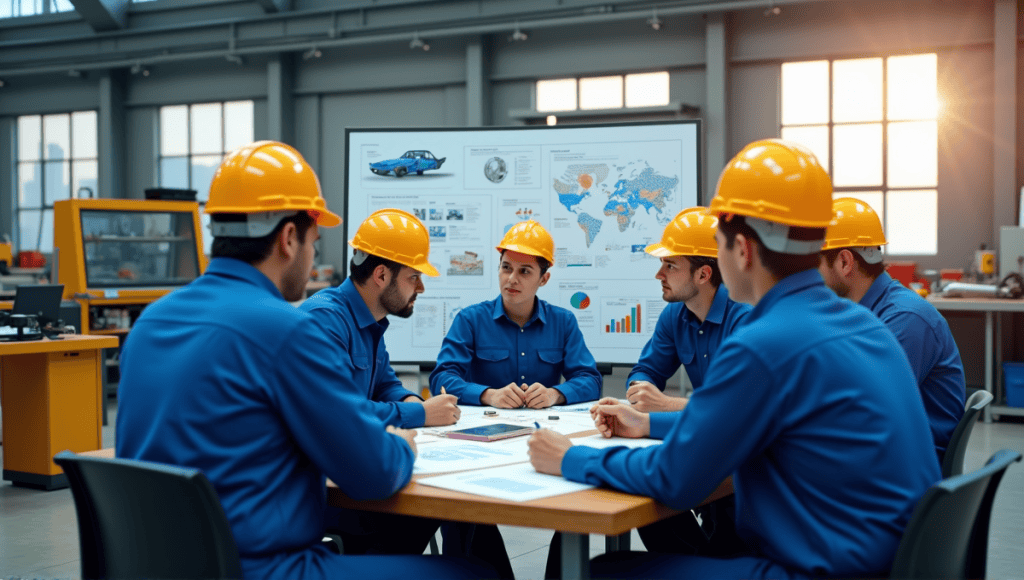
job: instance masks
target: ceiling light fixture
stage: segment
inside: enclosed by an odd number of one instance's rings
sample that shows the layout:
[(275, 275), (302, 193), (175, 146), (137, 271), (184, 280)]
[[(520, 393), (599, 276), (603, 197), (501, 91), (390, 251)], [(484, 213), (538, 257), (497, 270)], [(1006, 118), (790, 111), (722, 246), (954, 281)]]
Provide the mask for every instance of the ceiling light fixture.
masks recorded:
[(0, 81), (0, 88), (4, 87), (5, 85), (5, 80), (4, 82), (1, 78)]
[(662, 22), (657, 15), (656, 9), (652, 11), (652, 17), (646, 21), (648, 25), (650, 25), (653, 30), (658, 31), (662, 28)]
[(774, 5), (774, 0), (768, 0), (768, 8), (764, 12), (764, 16), (767, 17), (776, 16), (780, 15), (782, 11), (780, 7)]
[(69, 77), (76, 78), (81, 78), (82, 76), (82, 71), (75, 69), (70, 69), (67, 73)]
[(517, 21), (513, 32), (509, 38), (509, 40), (513, 42), (517, 42), (526, 41), (528, 38), (528, 34), (524, 33), (520, 28)]
[(417, 31), (414, 36), (409, 45), (410, 49), (420, 49), (424, 51), (429, 51), (431, 46), (420, 38)]
[(303, 60), (309, 60), (315, 58), (319, 58), (322, 56), (322, 52), (314, 45), (307, 51), (303, 55)]
[(225, 55), (225, 59), (227, 62), (236, 64), (240, 66), (244, 64), (244, 61), (242, 57), (236, 54), (231, 53)]
[(136, 62), (130, 69), (131, 74), (135, 75), (140, 74), (145, 77), (149, 77), (150, 73), (149, 69), (141, 64), (141, 62)]

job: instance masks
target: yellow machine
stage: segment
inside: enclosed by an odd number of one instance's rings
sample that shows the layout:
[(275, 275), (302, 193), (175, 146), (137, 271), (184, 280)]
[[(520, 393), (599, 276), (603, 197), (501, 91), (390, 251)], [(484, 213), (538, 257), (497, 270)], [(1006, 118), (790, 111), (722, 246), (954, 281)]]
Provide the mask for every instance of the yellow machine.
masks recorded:
[(198, 202), (106, 199), (70, 199), (54, 203), (55, 248), (59, 250), (58, 281), (64, 285), (64, 298), (77, 300), (83, 307), (80, 321), (65, 321), (78, 326), (83, 334), (124, 334), (145, 305), (198, 277), (205, 268)]

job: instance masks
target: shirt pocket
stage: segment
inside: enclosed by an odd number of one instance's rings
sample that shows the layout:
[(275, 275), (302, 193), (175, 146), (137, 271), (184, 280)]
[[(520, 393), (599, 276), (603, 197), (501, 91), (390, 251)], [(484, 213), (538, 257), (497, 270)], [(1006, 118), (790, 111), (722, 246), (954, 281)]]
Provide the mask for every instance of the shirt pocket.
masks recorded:
[(680, 361), (682, 365), (692, 365), (696, 357), (696, 351), (690, 351), (688, 352), (679, 352), (678, 354)]
[(560, 365), (564, 358), (564, 354), (563, 349), (559, 348), (554, 349), (538, 349), (537, 351), (538, 357), (542, 362), (553, 365)]
[(368, 355), (354, 355), (351, 357), (354, 366), (361, 371), (365, 371), (369, 369), (371, 365), (371, 357)]
[(507, 360), (509, 357), (509, 350), (507, 349), (481, 348), (476, 350), (476, 357), (484, 361), (493, 362), (499, 362)]

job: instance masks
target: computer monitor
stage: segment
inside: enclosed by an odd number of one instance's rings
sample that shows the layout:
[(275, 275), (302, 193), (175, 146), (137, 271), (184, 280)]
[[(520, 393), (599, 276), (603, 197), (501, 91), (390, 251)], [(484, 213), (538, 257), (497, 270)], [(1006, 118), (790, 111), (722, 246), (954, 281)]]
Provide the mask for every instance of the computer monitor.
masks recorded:
[(31, 315), (36, 317), (41, 327), (55, 323), (60, 319), (60, 307), (64, 286), (60, 284), (41, 284), (37, 285), (17, 285), (15, 300), (11, 314)]

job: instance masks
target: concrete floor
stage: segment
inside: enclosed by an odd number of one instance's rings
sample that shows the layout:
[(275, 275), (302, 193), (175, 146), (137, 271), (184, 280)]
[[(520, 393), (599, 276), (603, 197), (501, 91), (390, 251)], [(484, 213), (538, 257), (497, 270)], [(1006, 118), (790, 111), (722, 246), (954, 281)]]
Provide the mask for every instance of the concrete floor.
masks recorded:
[[(3, 481), (0, 485), (0, 578), (16, 577), (33, 578), (78, 578), (80, 574), (76, 515), (69, 490), (44, 492), (20, 488)], [(1009, 579), (1024, 579), (1024, 464), (1016, 464), (1010, 468), (997, 495), (991, 530), (988, 570), (988, 578)], [(518, 580), (542, 579), (551, 531), (502, 525), (502, 532)], [(969, 470), (979, 466), (997, 450), (1006, 448), (1024, 451), (1024, 422), (977, 424), (970, 441), (966, 464)], [(103, 443), (106, 448), (114, 445), (114, 418), (116, 414), (113, 400), (110, 426), (103, 429)], [(592, 556), (604, 552), (603, 536), (591, 536)], [(642, 549), (642, 544), (634, 530), (632, 542), (633, 549)]]

